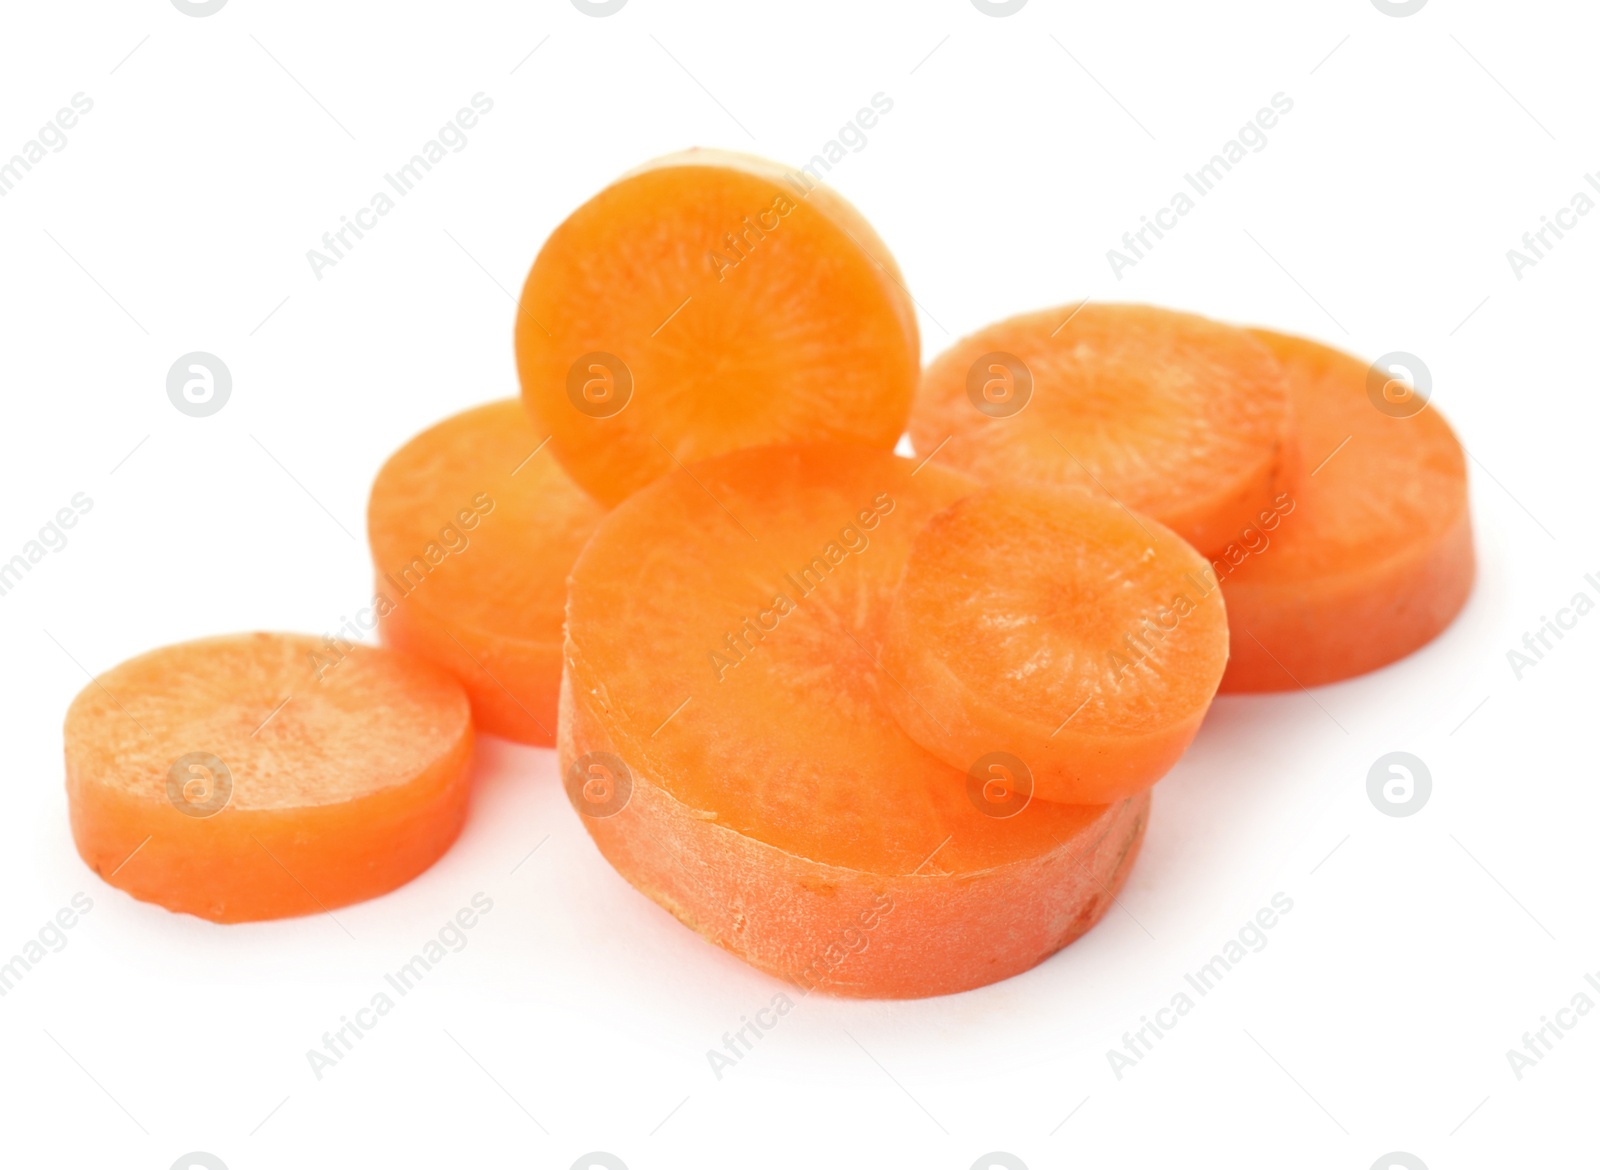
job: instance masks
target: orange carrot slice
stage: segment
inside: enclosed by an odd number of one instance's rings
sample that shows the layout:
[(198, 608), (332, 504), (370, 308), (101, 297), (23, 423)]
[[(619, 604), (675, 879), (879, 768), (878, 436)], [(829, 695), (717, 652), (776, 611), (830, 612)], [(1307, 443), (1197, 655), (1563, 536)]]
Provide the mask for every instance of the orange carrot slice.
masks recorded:
[(882, 665), (900, 685), (884, 692), (894, 713), (910, 736), (947, 763), (968, 771), (994, 753), (1004, 753), (1030, 774), (1035, 795), (1048, 800), (1097, 804), (1125, 798), (1151, 786), (1168, 771), (1192, 740), (1217, 688), (1228, 656), (1228, 627), (1221, 596), (1204, 558), (1168, 529), (1091, 492), (1004, 484), (968, 496), (935, 517), (914, 541), (890, 617)]
[(73, 700), (65, 721), (66, 774), (72, 830), (80, 856), (105, 880), (141, 900), (218, 922), (239, 922), (316, 913), (389, 892), (428, 868), (458, 836), (467, 806), (472, 736), (467, 699), (455, 680), (422, 662), (390, 651), (355, 645), (329, 665), (322, 640), (302, 635), (256, 633), (205, 639), (157, 649), (123, 663), (95, 679)]
[(1463, 450), (1447, 422), (1423, 400), (1380, 408), (1387, 375), (1375, 375), (1358, 359), (1304, 339), (1256, 330), (1287, 372), (1305, 462), (1286, 493), (1212, 563), (1226, 599), (1233, 653), (1220, 688), (1224, 691), (1275, 691), (1332, 682), (1370, 671), (1411, 653), (1441, 632), (1464, 605), (1473, 585), (1475, 569)]
[(1188, 314), (1145, 306), (1084, 304), (1022, 315), (997, 323), (951, 347), (927, 367), (910, 427), (916, 450), (987, 481), (1024, 481), (1096, 489), (1166, 525), (1203, 552), (1213, 554), (1273, 502), (1293, 453), (1287, 387), (1269, 351), (1245, 331)]
[(478, 729), (530, 744), (554, 744), (567, 572), (604, 510), (571, 482), (553, 458), (520, 403), (513, 398), (467, 410), (417, 435), (388, 460), (374, 482), (368, 510), (368, 532), (377, 571), (376, 609), (384, 642), (435, 663), (457, 677), (468, 691)]
[(803, 173), (788, 173), (776, 163), (726, 152), (697, 150), (665, 157), (623, 177), (574, 212), (543, 245), (524, 286), (516, 328), (517, 357), (525, 402), (553, 437), (552, 449), (575, 481), (608, 506), (681, 463), (764, 443), (844, 438), (891, 449), (904, 429), (919, 372), (920, 344), (912, 303), (886, 247), (854, 207)]
[(1103, 914), (1133, 861), (1148, 811), (1145, 794), (1107, 806), (1052, 805), (948, 766), (918, 746), (894, 722), (885, 692), (896, 685), (876, 664), (894, 588), (914, 536), (932, 516), (976, 486), (961, 476), (875, 450), (825, 444), (740, 451), (673, 472), (608, 514), (572, 571), (559, 752), (571, 799), (601, 851), (631, 883), (703, 936), (765, 971), (808, 989), (866, 997), (923, 997), (978, 986), (1029, 968), (1085, 931)]

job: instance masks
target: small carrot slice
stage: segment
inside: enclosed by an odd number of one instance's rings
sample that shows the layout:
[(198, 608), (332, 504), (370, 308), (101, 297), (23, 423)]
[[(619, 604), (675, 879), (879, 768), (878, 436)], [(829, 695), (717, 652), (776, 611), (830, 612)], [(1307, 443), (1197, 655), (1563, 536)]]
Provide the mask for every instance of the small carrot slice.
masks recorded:
[(387, 460), (374, 482), (368, 509), (368, 533), (377, 572), (376, 609), (384, 642), (433, 662), (457, 677), (468, 691), (477, 728), (527, 744), (554, 744), (567, 571), (603, 514), (601, 506), (573, 484), (553, 458), (520, 402), (511, 398), (464, 411), (417, 435)]
[(1011, 317), (957, 343), (938, 357), (925, 371), (910, 425), (916, 450), (988, 482), (1033, 482), (1095, 489), (1161, 522), (1208, 555), (1220, 550), (1270, 505), (1294, 456), (1287, 387), (1271, 353), (1245, 331), (1196, 316), (1141, 305), (1083, 304)]
[(1420, 648), (1450, 624), (1471, 593), (1475, 569), (1464, 455), (1448, 423), (1422, 400), (1395, 413), (1378, 407), (1368, 388), (1385, 385), (1358, 359), (1308, 340), (1259, 330), (1254, 333), (1273, 350), (1286, 371), (1305, 460), (1287, 492), (1212, 563), (1225, 595), (1233, 650), (1221, 691), (1275, 691), (1328, 683), (1376, 669)]
[(516, 327), (517, 358), (525, 402), (551, 435), (554, 452), (575, 481), (608, 507), (675, 466), (735, 449), (776, 442), (845, 439), (892, 449), (904, 429), (919, 372), (920, 345), (913, 307), (891, 255), (869, 224), (844, 199), (805, 175), (761, 159), (718, 151), (693, 150), (659, 159), (621, 178), (574, 212), (544, 243), (524, 286)]
[(389, 651), (355, 644), (330, 664), (323, 641), (303, 635), (255, 633), (204, 639), (161, 648), (125, 662), (93, 680), (72, 702), (65, 720), (66, 777), (72, 830), (79, 854), (98, 875), (136, 898), (220, 923), (314, 914), (391, 891), (429, 867), (455, 841), (466, 814), (473, 738), (467, 698), (455, 680), (423, 662)]
[(576, 563), (571, 578), (559, 753), (570, 797), (602, 853), (633, 885), (712, 942), (789, 982), (839, 995), (900, 998), (944, 994), (989, 983), (1031, 967), (1088, 929), (1103, 914), (1132, 864), (1147, 816), (1148, 796), (1088, 807), (1028, 800), (1026, 792), (994, 792), (921, 749), (894, 721), (885, 692), (896, 685), (876, 664), (894, 588), (913, 538), (928, 519), (976, 486), (961, 476), (881, 451), (839, 444), (742, 450), (671, 473), (609, 513)]
[(1194, 737), (1217, 688), (1228, 656), (1228, 628), (1221, 595), (1203, 557), (1167, 528), (1091, 492), (1003, 484), (966, 497), (935, 517), (914, 541), (890, 615), (882, 665), (899, 684), (884, 693), (910, 736), (947, 763), (966, 771), (994, 753), (1005, 753), (1027, 769), (1037, 798), (1087, 804), (1121, 800), (1149, 787), (1170, 769)]

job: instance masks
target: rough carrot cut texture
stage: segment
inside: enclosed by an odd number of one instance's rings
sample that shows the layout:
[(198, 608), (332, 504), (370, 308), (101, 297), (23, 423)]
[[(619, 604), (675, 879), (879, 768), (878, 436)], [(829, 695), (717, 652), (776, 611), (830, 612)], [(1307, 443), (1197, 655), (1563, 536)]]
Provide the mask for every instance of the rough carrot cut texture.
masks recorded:
[(911, 432), (917, 452), (988, 481), (1029, 482), (1096, 489), (1130, 508), (1152, 516), (1208, 555), (1218, 553), (1279, 491), (1295, 455), (1287, 389), (1273, 356), (1246, 331), (1187, 314), (1145, 306), (1086, 304), (1021, 315), (993, 325), (943, 352), (926, 370), (912, 415)]
[(636, 887), (712, 942), (800, 988), (850, 996), (915, 998), (972, 988), (1028, 969), (1085, 931), (1104, 913), (1132, 864), (1148, 813), (1147, 795), (1096, 807), (1032, 802), (1007, 817), (987, 815), (964, 774), (923, 750), (894, 722), (885, 692), (896, 684), (877, 666), (888, 608), (912, 539), (931, 517), (976, 486), (959, 475), (866, 448), (828, 444), (740, 451), (672, 473), (611, 512), (578, 560), (570, 587), (560, 746), (570, 796), (602, 853)]
[(975, 493), (937, 515), (915, 540), (890, 615), (883, 666), (900, 684), (884, 693), (908, 734), (947, 763), (966, 771), (997, 751), (1020, 762), (1040, 799), (1099, 804), (1128, 797), (1148, 788), (1170, 769), (1192, 740), (1212, 700), (1228, 656), (1228, 631), (1222, 596), (1204, 558), (1168, 529), (1091, 492), (1007, 484)]
[(123, 663), (95, 679), (73, 700), (65, 722), (66, 775), (72, 829), (79, 853), (96, 873), (136, 898), (218, 922), (238, 922), (317, 913), (389, 892), (428, 868), (460, 832), (467, 807), (472, 736), (467, 698), (455, 680), (425, 663), (387, 650), (354, 645), (330, 667), (321, 640), (301, 635), (257, 633), (204, 639), (158, 649)]
[(1304, 339), (1256, 330), (1287, 371), (1305, 462), (1280, 504), (1251, 530), (1250, 538), (1213, 565), (1222, 582), (1231, 628), (1232, 656), (1220, 688), (1225, 691), (1276, 691), (1333, 682), (1378, 668), (1420, 648), (1449, 625), (1471, 592), (1475, 570), (1464, 455), (1452, 429), (1431, 405), (1405, 418), (1378, 409), (1369, 395), (1369, 366), (1346, 354)]
[(524, 398), (572, 478), (604, 504), (611, 505), (681, 463), (766, 443), (843, 439), (892, 449), (904, 429), (919, 373), (920, 344), (912, 303), (888, 249), (854, 208), (808, 175), (748, 156), (699, 149), (660, 159), (618, 180), (572, 214), (551, 236), (538, 255), (522, 291), (515, 343)]
[(554, 743), (567, 572), (604, 510), (565, 475), (519, 402), (513, 398), (467, 410), (417, 435), (387, 461), (374, 483), (368, 510), (368, 532), (377, 571), (376, 609), (384, 642), (435, 663), (459, 679), (468, 692), (477, 728), (521, 742), (546, 745)]

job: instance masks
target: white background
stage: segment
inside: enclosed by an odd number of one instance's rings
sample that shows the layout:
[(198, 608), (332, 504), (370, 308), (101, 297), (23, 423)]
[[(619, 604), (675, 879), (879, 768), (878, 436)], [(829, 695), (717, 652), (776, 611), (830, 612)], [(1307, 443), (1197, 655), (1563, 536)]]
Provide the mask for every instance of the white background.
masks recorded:
[[(1363, 0), (1284, 3), (1032, 3), (1001, 19), (962, 1), (684, 4), (639, 0), (600, 20), (561, 0), (435, 4), (233, 0), (213, 17), (187, 17), (166, 0), (80, 4), (8, 3), (0, 30), (0, 159), (17, 150), (78, 91), (95, 107), (0, 203), (4, 421), (0, 435), (0, 559), (7, 559), (79, 491), (94, 507), (0, 605), (0, 702), (10, 756), (0, 830), (0, 960), (17, 951), (80, 890), (94, 908), (0, 1003), (0, 1163), (165, 1170), (185, 1151), (208, 1151), (230, 1168), (473, 1165), (561, 1167), (598, 1148), (632, 1167), (908, 1166), (965, 1170), (987, 1150), (1046, 1166), (1368, 1166), (1397, 1149), (1439, 1168), (1574, 1163), (1593, 1152), (1600, 1012), (1518, 1080), (1504, 1055), (1600, 972), (1593, 733), (1600, 616), (1589, 616), (1519, 682), (1505, 655), (1600, 570), (1594, 515), (1596, 214), (1516, 279), (1505, 253), (1600, 171), (1592, 6), (1436, 0), (1400, 19)], [(551, 753), (485, 739), (466, 833), (431, 871), (391, 896), (315, 918), (224, 928), (133, 901), (91, 875), (71, 845), (62, 780), (60, 718), (87, 675), (171, 640), (256, 627), (328, 632), (371, 595), (362, 516), (371, 475), (405, 437), (463, 406), (514, 393), (512, 299), (542, 239), (570, 210), (630, 166), (685, 145), (720, 145), (802, 163), (879, 91), (894, 108), (829, 177), (878, 226), (921, 306), (925, 354), (1002, 315), (1088, 296), (1148, 301), (1308, 334), (1364, 355), (1417, 353), (1469, 451), (1481, 580), (1463, 615), (1435, 644), (1389, 670), (1310, 693), (1219, 700), (1189, 755), (1157, 789), (1149, 837), (1119, 908), (1084, 939), (1028, 974), (969, 994), (908, 1004), (806, 999), (719, 1081), (705, 1055), (779, 989), (635, 894), (598, 856), (560, 791)], [(479, 890), (494, 900), (469, 941), (319, 1082), (305, 1056)], [(480, 90), (494, 112), (339, 264), (316, 279), (304, 255)], [(1294, 110), (1148, 257), (1115, 281), (1106, 253), (1279, 91)], [(1105, 1056), (1279, 890), (1295, 907), (1247, 960), (1119, 1081)], [(212, 418), (186, 418), (166, 398), (168, 366), (193, 349), (218, 354), (233, 372), (233, 398)], [(1421, 813), (1397, 820), (1368, 802), (1367, 768), (1393, 749), (1421, 756), (1435, 785)]]

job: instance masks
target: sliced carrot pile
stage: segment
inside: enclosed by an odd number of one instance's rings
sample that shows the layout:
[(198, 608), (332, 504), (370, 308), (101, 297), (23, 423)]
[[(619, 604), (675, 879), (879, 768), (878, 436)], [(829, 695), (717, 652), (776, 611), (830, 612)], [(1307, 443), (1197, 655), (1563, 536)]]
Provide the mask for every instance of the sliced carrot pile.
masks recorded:
[(1103, 914), (1132, 864), (1149, 808), (1145, 793), (1108, 805), (1066, 805), (994, 793), (917, 745), (895, 722), (887, 693), (898, 685), (877, 665), (895, 587), (914, 537), (933, 516), (975, 487), (965, 477), (859, 446), (827, 444), (740, 451), (669, 474), (607, 515), (572, 571), (559, 753), (568, 791), (602, 853), (635, 886), (708, 939), (787, 981), (841, 995), (910, 998), (974, 988), (1031, 967), (1085, 931)]
[(1257, 330), (1287, 373), (1305, 461), (1277, 506), (1263, 513), (1239, 544), (1212, 566), (1222, 583), (1230, 623), (1232, 656), (1220, 687), (1224, 691), (1275, 691), (1332, 682), (1378, 668), (1416, 650), (1443, 630), (1463, 606), (1472, 588), (1475, 570), (1463, 450), (1449, 426), (1431, 406), (1409, 415), (1380, 411), (1369, 396), (1369, 366), (1350, 356), (1303, 339)]
[(1004, 484), (968, 496), (933, 518), (913, 543), (890, 617), (882, 665), (899, 684), (884, 693), (908, 734), (947, 763), (967, 771), (995, 753), (1005, 753), (1014, 772), (1020, 763), (1040, 799), (1099, 804), (1132, 796), (1164, 776), (1192, 740), (1218, 686), (1228, 655), (1228, 627), (1221, 594), (1204, 558), (1168, 529), (1092, 492)]
[(1085, 304), (1013, 317), (963, 340), (938, 357), (924, 373), (910, 428), (917, 452), (988, 481), (1027, 481), (1100, 490), (1129, 508), (1152, 516), (1209, 556), (1220, 551), (1281, 492), (1294, 455), (1287, 387), (1270, 351), (1245, 331), (1195, 316), (1146, 306)]
[(66, 774), (72, 830), (81, 857), (108, 882), (145, 901), (223, 923), (316, 913), (391, 891), (431, 865), (457, 837), (466, 812), (472, 739), (467, 698), (453, 679), (423, 662), (386, 650), (353, 645), (331, 664), (321, 639), (296, 635), (257, 633), (200, 640), (159, 649), (123, 663), (92, 681), (73, 701), (65, 721)]
[(504, 400), (465, 411), (416, 436), (389, 459), (374, 482), (368, 510), (368, 534), (377, 571), (376, 609), (384, 642), (436, 663), (457, 677), (467, 689), (478, 728), (525, 743), (554, 744), (567, 571), (603, 514), (602, 508), (565, 476), (518, 400)]
[[(1154, 786), (1189, 746), (1216, 693), (1311, 687), (1383, 666), (1431, 640), (1463, 606), (1475, 576), (1463, 450), (1436, 410), (1408, 408), (1359, 361), (1311, 342), (1148, 306), (1086, 303), (1013, 317), (962, 340), (922, 370), (914, 303), (885, 244), (852, 205), (805, 173), (742, 154), (696, 149), (647, 162), (585, 202), (551, 233), (527, 274), (514, 328), (521, 397), (463, 411), (411, 439), (379, 471), (367, 510), (377, 593), (334, 638), (254, 633), (171, 646), (122, 663), (79, 693), (65, 719), (67, 786), (76, 847), (93, 870), (137, 898), (224, 923), (322, 912), (392, 890), (430, 866), (461, 832), (475, 728), (556, 749), (567, 795), (600, 851), (631, 885), (711, 942), (805, 991), (893, 999), (957, 993), (1026, 971), (1090, 929), (1115, 901), (1142, 843)], [(920, 462), (892, 454), (908, 425)], [(376, 625), (387, 649), (350, 641)]]
[(527, 277), (516, 322), (516, 350), (524, 397), (574, 481), (609, 506), (681, 463), (765, 443), (845, 438), (891, 449), (903, 432), (919, 372), (920, 344), (911, 301), (888, 250), (864, 219), (844, 200), (803, 173), (787, 173), (776, 163), (721, 151), (692, 151), (660, 159), (623, 177), (574, 212), (547, 240)]

